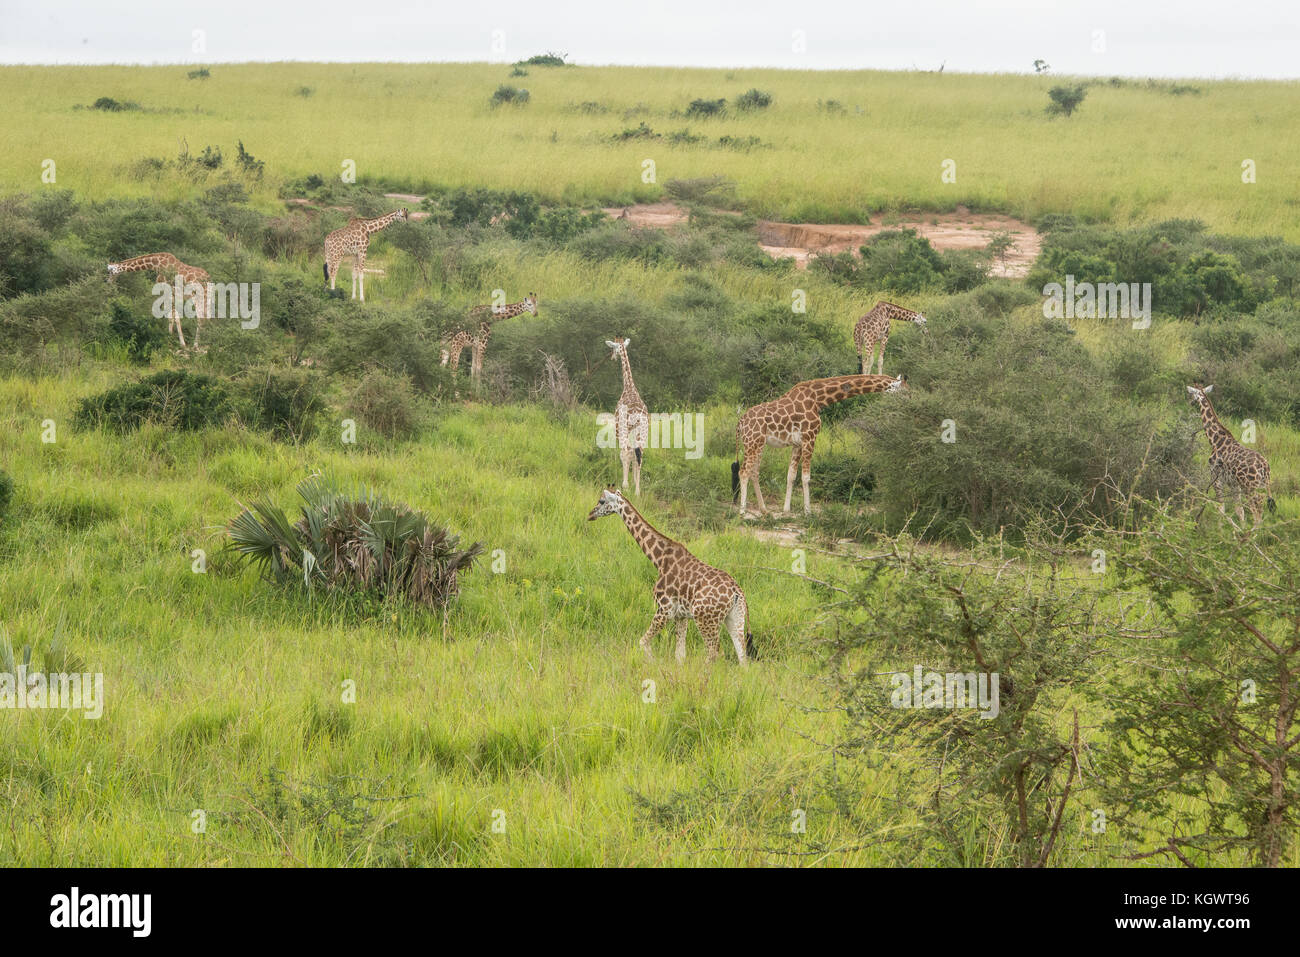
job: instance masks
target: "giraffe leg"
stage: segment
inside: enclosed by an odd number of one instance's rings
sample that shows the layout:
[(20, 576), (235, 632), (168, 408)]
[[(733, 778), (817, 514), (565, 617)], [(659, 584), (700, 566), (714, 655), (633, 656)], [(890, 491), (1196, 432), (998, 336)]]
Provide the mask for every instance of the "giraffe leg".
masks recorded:
[(643, 635), (639, 643), (642, 650), (648, 658), (653, 658), (651, 646), (651, 641), (661, 630), (667, 619), (666, 611), (662, 608), (658, 608), (649, 627)]
[(623, 471), (623, 476), (621, 488), (626, 489), (628, 485), (631, 457), (632, 457), (631, 450), (624, 444), (620, 449), (620, 455)]
[(356, 270), (360, 291), (360, 301), (365, 302), (364, 289), (364, 256), (359, 255), (357, 259)]
[(696, 621), (707, 646), (706, 662), (712, 663), (720, 656), (720, 642), (719, 635), (725, 612), (720, 608), (711, 607), (700, 611), (697, 615)]
[(689, 619), (683, 618), (676, 621), (676, 659), (679, 664), (684, 663), (686, 659), (686, 641), (689, 624)]
[(794, 480), (800, 457), (801, 445), (794, 445), (791, 450), (791, 454), (787, 477), (787, 485), (783, 511), (787, 513), (790, 511), (793, 487)]
[(331, 291), (335, 289), (337, 274), (339, 266), (339, 262), (332, 263), (332, 264), (327, 261), (327, 265)]
[(804, 507), (805, 514), (811, 514), (809, 483), (812, 455), (815, 440), (807, 440), (801, 450), (800, 461)]
[(887, 338), (881, 340), (880, 344), (879, 361), (877, 374), (883, 374), (883, 362)]
[(737, 653), (739, 663), (743, 666), (747, 664), (747, 658), (745, 628), (747, 613), (747, 605), (743, 594), (737, 596), (733, 604), (724, 619), (725, 626)]
[(181, 317), (183, 313), (183, 307), (173, 306), (173, 314), (176, 330), (181, 348), (186, 348), (186, 345), (183, 334), (183, 326), (181, 321)]

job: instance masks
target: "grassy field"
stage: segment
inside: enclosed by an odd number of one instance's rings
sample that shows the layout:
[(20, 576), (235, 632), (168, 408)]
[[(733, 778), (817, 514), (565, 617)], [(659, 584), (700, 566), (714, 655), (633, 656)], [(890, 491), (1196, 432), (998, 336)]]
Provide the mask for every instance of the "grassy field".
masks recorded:
[[(131, 366), (122, 349), (88, 341), (0, 377), (0, 464), (17, 489), (0, 529), (0, 624), (10, 646), (50, 657), (58, 646), (105, 677), (107, 707), (99, 722), (57, 712), (6, 712), (0, 724), (0, 864), (167, 865), (867, 865), (898, 861), (881, 844), (915, 828), (917, 856), (954, 864), (1008, 864), (1009, 832), (999, 823), (970, 824), (955, 848), (929, 841), (897, 800), (897, 782), (866, 767), (833, 766), (825, 747), (839, 726), (813, 644), (838, 593), (808, 578), (846, 586), (859, 573), (817, 520), (741, 524), (728, 508), (737, 403), (726, 389), (701, 403), (707, 436), (703, 459), (651, 452), (640, 509), (650, 521), (743, 584), (762, 660), (742, 671), (731, 658), (709, 667), (694, 629), (685, 667), (673, 663), (668, 631), (647, 663), (635, 646), (652, 613), (653, 569), (618, 521), (585, 522), (601, 486), (617, 476), (616, 452), (594, 448), (595, 407), (564, 411), (516, 398), (429, 404), (416, 438), (339, 440), (351, 380), (327, 376), (330, 406), (314, 439), (288, 443), (235, 423), (184, 434), (153, 422), (125, 435), (71, 426), (79, 401), (144, 373), (180, 365), (221, 375), (214, 356), (155, 355), (148, 367)], [(1047, 90), (1059, 77), (535, 67), (513, 79), (508, 66), (274, 64), (213, 67), (209, 79), (187, 80), (184, 67), (0, 68), (8, 108), (0, 193), (40, 191), (41, 160), (56, 159), (58, 186), (87, 201), (136, 196), (189, 202), (215, 184), (176, 174), (134, 177), (138, 161), (219, 144), (230, 161), (239, 140), (267, 169), (249, 191), (260, 210), (283, 214), (283, 186), (355, 159), (360, 180), (420, 192), (445, 186), (520, 189), (577, 205), (657, 199), (666, 180), (722, 174), (734, 179), (747, 213), (796, 221), (858, 221), (886, 210), (948, 210), (959, 204), (1031, 218), (1054, 212), (1115, 224), (1194, 216), (1219, 233), (1300, 237), (1285, 168), (1297, 151), (1293, 83), (1095, 84), (1072, 119), (1046, 117)], [(222, 551), (226, 522), (262, 496), (293, 510), (293, 486), (316, 470), (377, 487), (488, 549), (446, 617), (407, 605), (273, 588)], [(589, 257), (497, 234), (470, 233), (456, 263), (426, 282), (413, 259), (382, 238), (374, 247), (363, 315), (419, 306), (429, 294), (469, 305), (487, 288), (540, 289), (544, 310), (596, 296), (672, 312), (682, 289), (703, 275), (726, 300), (787, 313), (795, 284), (808, 291), (807, 319), (843, 328), (836, 359), (852, 364), (851, 324), (884, 290), (847, 288), (810, 269)], [(1185, 360), (1195, 323), (1162, 317), (1144, 334), (1104, 320), (1075, 320), (1072, 334), (1096, 356), (1150, 337), (1154, 354), (1171, 366)], [(1263, 419), (1258, 447), (1271, 461), (1279, 519), (1300, 518), (1300, 431)], [(1081, 810), (1065, 827), (1052, 864), (1117, 864)], [(708, 121), (671, 115), (697, 98), (734, 97), (754, 86), (773, 94), (768, 110)], [(857, 453), (862, 441), (850, 422), (832, 422), (818, 439), (813, 502), (827, 497), (818, 464)], [(315, 245), (290, 257), (255, 259), (258, 275), (320, 284)], [(252, 362), (285, 366), (294, 338), (267, 323)], [(673, 146), (665, 139), (613, 139), (643, 121), (662, 135), (689, 128), (715, 145)], [(1191, 415), (1180, 385), (1149, 402), (1151, 422)], [(776, 449), (764, 458), (764, 493), (779, 503), (788, 458)], [(1017, 307), (1007, 321), (1030, 337), (1042, 326), (1039, 305)], [(499, 83), (529, 88), (527, 106), (489, 106)], [(99, 264), (105, 252), (60, 240), (60, 252)], [(502, 325), (489, 374), (523, 327)], [(738, 151), (715, 144), (723, 136), (758, 136), (762, 146)], [(142, 107), (117, 113), (87, 108), (104, 95)], [(926, 291), (907, 300), (928, 312), (950, 297)], [(228, 239), (223, 265), (257, 249)], [(641, 183), (642, 159), (656, 160), (659, 184)], [(957, 161), (957, 184), (940, 183), (942, 160)], [(1259, 182), (1241, 183), (1242, 159), (1256, 160)], [(795, 809), (807, 811), (807, 833), (791, 832)], [(791, 575), (799, 547), (807, 578)], [(593, 366), (608, 353), (592, 342)]]
[[(860, 221), (883, 210), (950, 210), (959, 204), (1031, 218), (1055, 211), (1115, 222), (1199, 217), (1221, 233), (1300, 235), (1287, 169), (1300, 144), (1293, 118), (1294, 82), (1093, 83), (1079, 112), (1067, 120), (1046, 116), (1047, 90), (1067, 78), (906, 73), (563, 67), (533, 67), (521, 78), (502, 65), (283, 64), (214, 66), (208, 79), (187, 79), (185, 67), (0, 67), (7, 144), (0, 189), (33, 189), (39, 185), (43, 160), (55, 159), (59, 184), (87, 195), (185, 193), (186, 183), (130, 182), (126, 172), (142, 157), (175, 158), (184, 140), (195, 155), (210, 143), (232, 158), (238, 141), (268, 166), (267, 186), (309, 174), (338, 177), (344, 160), (354, 160), (359, 178), (418, 189), (436, 185), (527, 189), (559, 201), (617, 203), (656, 198), (667, 180), (723, 174), (739, 182), (739, 195), (760, 216), (795, 221)], [(695, 98), (734, 100), (751, 87), (773, 95), (768, 109), (717, 120), (679, 116)], [(528, 104), (493, 108), (490, 98), (501, 83), (528, 89)], [(87, 108), (102, 96), (139, 105), (140, 111), (109, 113)], [(672, 146), (666, 135), (686, 129), (707, 139), (696, 146)], [(721, 137), (757, 137), (761, 144), (745, 151), (718, 146)], [(664, 139), (615, 140), (643, 122)], [(657, 184), (641, 182), (645, 158), (656, 161)], [(1242, 161), (1256, 162), (1257, 182), (1242, 183)], [(945, 160), (956, 163), (956, 183), (940, 181)]]

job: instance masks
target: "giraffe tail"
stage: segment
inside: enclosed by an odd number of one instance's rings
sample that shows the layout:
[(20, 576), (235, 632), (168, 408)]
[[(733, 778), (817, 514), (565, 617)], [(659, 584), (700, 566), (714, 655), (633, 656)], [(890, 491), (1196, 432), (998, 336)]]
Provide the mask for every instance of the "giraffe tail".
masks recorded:
[(323, 268), (325, 281), (328, 285), (329, 279), (329, 268), (327, 260), (323, 265)]
[(634, 449), (634, 453), (638, 467), (642, 466), (642, 450), (639, 446)]
[(1276, 503), (1271, 494), (1267, 499), (1266, 503), (1269, 511), (1275, 513), (1276, 511)]
[(736, 457), (731, 466), (731, 481), (733, 496), (733, 503), (737, 502), (739, 498), (740, 486), (740, 454), (741, 456), (739, 435), (738, 434), (736, 446)]

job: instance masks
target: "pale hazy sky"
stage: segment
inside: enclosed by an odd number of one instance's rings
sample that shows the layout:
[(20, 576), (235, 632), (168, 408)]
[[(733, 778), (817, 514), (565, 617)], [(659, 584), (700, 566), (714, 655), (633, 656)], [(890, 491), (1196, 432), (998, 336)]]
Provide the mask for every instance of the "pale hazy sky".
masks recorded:
[[(1294, 0), (867, 0), (711, 2), (704, 0), (485, 0), (478, 2), (356, 0), (187, 2), (183, 0), (0, 0), (0, 63), (206, 63), (279, 60), (362, 61), (511, 61), (546, 51), (564, 52), (578, 64), (653, 64), (682, 66), (913, 69), (988, 72), (1030, 72), (1035, 58), (1048, 60), (1054, 73), (1143, 76), (1300, 78), (1300, 2)], [(195, 31), (202, 31), (203, 50), (195, 50)]]

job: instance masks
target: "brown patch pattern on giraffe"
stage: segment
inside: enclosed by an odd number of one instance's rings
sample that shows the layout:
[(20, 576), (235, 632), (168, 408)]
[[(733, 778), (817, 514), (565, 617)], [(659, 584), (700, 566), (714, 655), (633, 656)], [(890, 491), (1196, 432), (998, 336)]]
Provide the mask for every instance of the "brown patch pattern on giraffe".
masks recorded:
[(656, 608), (651, 624), (640, 640), (640, 646), (647, 656), (652, 657), (651, 642), (669, 620), (676, 624), (676, 658), (679, 663), (685, 661), (687, 632), (691, 619), (695, 620), (708, 648), (707, 660), (711, 662), (720, 656), (720, 629), (725, 627), (742, 666), (753, 656), (752, 640), (746, 631), (747, 605), (743, 591), (730, 575), (699, 560), (682, 545), (653, 528), (615, 487), (611, 486), (602, 492), (597, 504), (588, 515), (588, 521), (619, 513), (633, 539), (655, 566), (659, 574), (653, 589)]
[(748, 485), (752, 482), (760, 514), (766, 511), (759, 480), (762, 453), (765, 445), (792, 446), (784, 509), (789, 513), (796, 469), (801, 471), (805, 514), (811, 512), (809, 486), (811, 459), (821, 423), (820, 410), (830, 405), (858, 395), (900, 391), (904, 386), (903, 379), (880, 375), (849, 375), (810, 380), (799, 383), (779, 398), (754, 406), (741, 416), (736, 429), (738, 456), (733, 468), (733, 492), (739, 493), (741, 515), (746, 513)]

